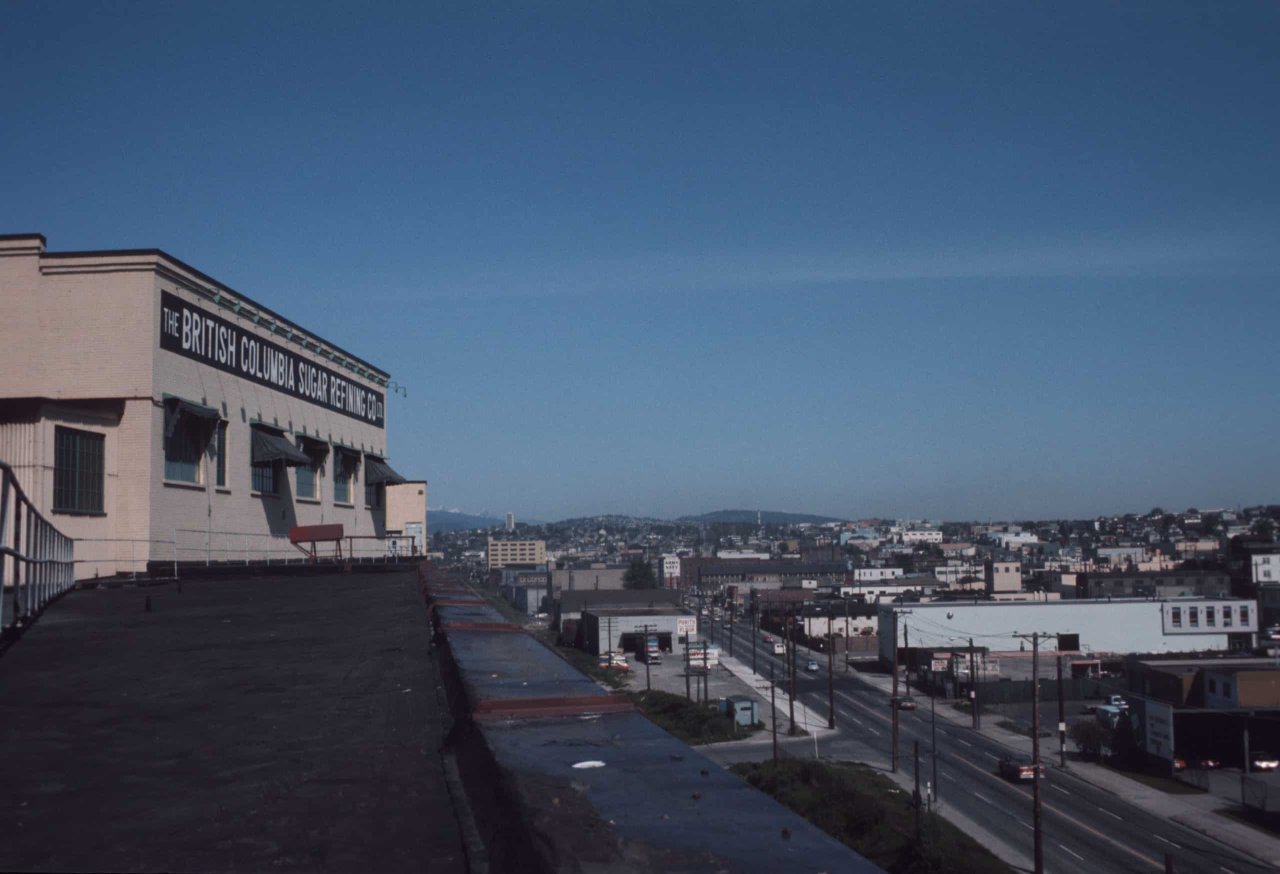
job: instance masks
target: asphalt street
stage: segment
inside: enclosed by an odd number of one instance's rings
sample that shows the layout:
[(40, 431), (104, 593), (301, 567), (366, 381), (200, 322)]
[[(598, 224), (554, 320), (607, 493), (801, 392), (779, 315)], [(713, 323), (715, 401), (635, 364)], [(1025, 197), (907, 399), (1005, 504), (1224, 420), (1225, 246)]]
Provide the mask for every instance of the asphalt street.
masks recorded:
[[(1043, 856), (1047, 872), (1164, 872), (1166, 853), (1172, 856), (1175, 871), (1238, 874), (1273, 870), (1248, 856), (1098, 788), (1049, 763), (1056, 761), (1056, 739), (1045, 741), (1041, 757), (1049, 767), (1041, 783)], [(936, 718), (938, 810), (954, 807), (1030, 859), (1033, 849), (1032, 790), (1029, 785), (1012, 783), (998, 775), (997, 763), (1004, 754), (1017, 752), (978, 732), (943, 718)], [(837, 667), (834, 678), (838, 739), (826, 740), (827, 755), (857, 759), (860, 747), (886, 760), (890, 751), (892, 717), (887, 694), (857, 675)], [(919, 699), (920, 709), (900, 712), (899, 770), (911, 773), (913, 741), (920, 743), (921, 786), (933, 782), (934, 763), (931, 757), (935, 727), (928, 699)], [(808, 657), (802, 649), (796, 698), (820, 714), (828, 713), (828, 679), (826, 658), (818, 658), (819, 671), (813, 674), (802, 669)], [(738, 657), (750, 663), (753, 640), (749, 625), (734, 628), (734, 647)], [(755, 657), (762, 672), (772, 666), (782, 676), (785, 662), (760, 645)], [(717, 627), (717, 637), (727, 646), (727, 627)]]

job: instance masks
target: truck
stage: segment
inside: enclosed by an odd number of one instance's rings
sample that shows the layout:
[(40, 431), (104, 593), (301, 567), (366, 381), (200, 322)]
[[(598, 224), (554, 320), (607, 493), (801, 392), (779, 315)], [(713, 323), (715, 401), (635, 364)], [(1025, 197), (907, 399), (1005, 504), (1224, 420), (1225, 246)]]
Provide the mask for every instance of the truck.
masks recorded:
[(781, 655), (785, 654), (786, 650), (784, 642), (779, 641), (775, 641), (772, 646), (773, 646), (773, 653), (776, 655)]
[(648, 635), (645, 640), (644, 646), (642, 650), (639, 654), (642, 660), (649, 664), (661, 664), (661, 653), (658, 636), (654, 635)]

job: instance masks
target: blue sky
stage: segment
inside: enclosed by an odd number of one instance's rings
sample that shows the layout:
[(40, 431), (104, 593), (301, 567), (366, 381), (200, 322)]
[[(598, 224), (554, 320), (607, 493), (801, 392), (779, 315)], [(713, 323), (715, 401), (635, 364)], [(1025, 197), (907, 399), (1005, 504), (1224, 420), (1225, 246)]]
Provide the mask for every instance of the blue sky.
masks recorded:
[(0, 62), (5, 89), (0, 140), (0, 232), (43, 231), (53, 250), (160, 247), (392, 372), (410, 395), (391, 398), (389, 442), (397, 469), (431, 481), (431, 504), (549, 519), (603, 511), (670, 516), (730, 507), (936, 518), (1048, 517), (1279, 501), (1277, 370), (1280, 329), (1280, 52), (1280, 6), (1273, 3), (708, 4), (52, 4), (6, 3)]

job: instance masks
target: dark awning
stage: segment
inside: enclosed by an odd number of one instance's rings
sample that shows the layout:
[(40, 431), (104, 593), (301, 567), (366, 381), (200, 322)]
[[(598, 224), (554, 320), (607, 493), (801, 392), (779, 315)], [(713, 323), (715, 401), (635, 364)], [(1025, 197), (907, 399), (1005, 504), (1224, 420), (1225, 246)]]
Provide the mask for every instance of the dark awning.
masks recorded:
[(164, 400), (165, 416), (165, 438), (171, 438), (177, 429), (180, 421), (184, 416), (189, 417), (200, 425), (212, 429), (221, 417), (217, 409), (173, 396), (166, 396)]
[(305, 435), (298, 435), (298, 440), (303, 444), (301, 450), (310, 457), (318, 464), (323, 462), (328, 456), (330, 449), (330, 445), (327, 441)]
[(313, 462), (307, 455), (293, 445), (291, 441), (282, 435), (254, 425), (251, 429), (252, 438), (251, 453), (251, 463), (257, 467), (279, 461), (288, 466), (310, 466)]
[(366, 485), (389, 484), (402, 484), (407, 481), (392, 469), (381, 458), (365, 454), (365, 481)]

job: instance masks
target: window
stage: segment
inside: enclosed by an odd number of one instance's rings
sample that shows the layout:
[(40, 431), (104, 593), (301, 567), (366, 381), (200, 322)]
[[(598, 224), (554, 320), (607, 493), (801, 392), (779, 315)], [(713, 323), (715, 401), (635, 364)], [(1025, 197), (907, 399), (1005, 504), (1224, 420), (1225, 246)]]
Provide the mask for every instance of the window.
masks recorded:
[(1182, 612), (1180, 607), (1171, 607), (1171, 623), (1173, 628), (1180, 628), (1182, 625)]
[(319, 486), (320, 458), (319, 454), (309, 442), (304, 440), (298, 440), (297, 447), (311, 459), (310, 465), (299, 465), (296, 470), (297, 498), (319, 500)]
[(382, 507), (383, 484), (370, 484), (366, 482), (365, 487), (365, 504), (367, 508), (378, 509)]
[(357, 467), (356, 458), (352, 453), (337, 448), (334, 457), (334, 481), (333, 486), (335, 503), (352, 504), (351, 490), (352, 480)]
[(1241, 626), (1247, 626), (1250, 621), (1250, 615), (1249, 608), (1246, 604), (1239, 607), (1239, 621)]
[(1222, 684), (1222, 692), (1223, 696), (1228, 697), (1232, 696), (1232, 688), (1231, 683), (1224, 680)]
[(226, 455), (227, 421), (219, 421), (215, 429), (212, 445), (215, 473), (215, 486), (221, 488), (225, 488), (227, 483), (226, 474)]
[(1206, 627), (1216, 627), (1216, 611), (1214, 607), (1210, 606), (1205, 608)]
[(1188, 610), (1189, 626), (1193, 628), (1199, 628), (1199, 607), (1189, 607)]
[(198, 484), (202, 482), (202, 471), (201, 460), (209, 440), (209, 432), (201, 420), (191, 416), (177, 414), (177, 420), (171, 427), (167, 426), (164, 441), (164, 476), (166, 480)]
[(1232, 627), (1232, 614), (1230, 606), (1225, 606), (1222, 608), (1223, 616), (1223, 627)]
[(278, 493), (278, 475), (281, 462), (273, 461), (268, 463), (252, 465), (252, 491), (268, 495), (274, 495)]
[(1209, 678), (1207, 682), (1208, 687), (1208, 691), (1212, 694), (1217, 694), (1217, 683), (1215, 678)]
[(75, 513), (102, 513), (104, 486), (104, 435), (57, 426), (55, 430), (55, 453), (53, 510)]

